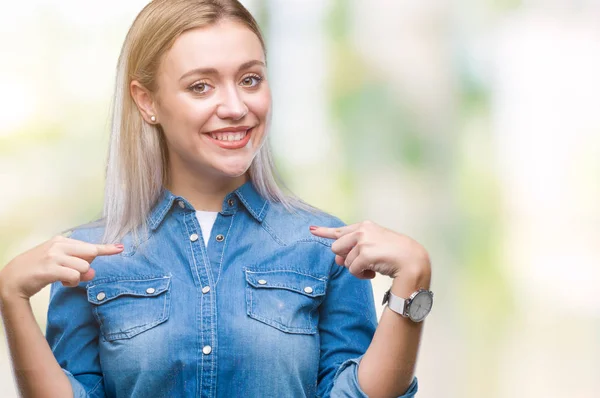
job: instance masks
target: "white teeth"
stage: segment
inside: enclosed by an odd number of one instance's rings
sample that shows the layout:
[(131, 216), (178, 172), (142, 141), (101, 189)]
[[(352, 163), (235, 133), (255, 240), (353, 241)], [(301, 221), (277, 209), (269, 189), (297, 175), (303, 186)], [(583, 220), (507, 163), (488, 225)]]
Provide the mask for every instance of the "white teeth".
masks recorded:
[(211, 137), (214, 139), (222, 141), (239, 141), (243, 139), (246, 135), (247, 131), (246, 132), (232, 133), (210, 133)]

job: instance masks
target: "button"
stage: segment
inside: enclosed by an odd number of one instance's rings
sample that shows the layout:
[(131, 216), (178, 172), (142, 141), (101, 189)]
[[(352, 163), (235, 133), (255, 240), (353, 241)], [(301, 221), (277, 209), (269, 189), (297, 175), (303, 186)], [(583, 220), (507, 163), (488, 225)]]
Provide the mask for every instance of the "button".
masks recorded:
[(205, 355), (211, 354), (212, 350), (211, 346), (207, 345), (208, 346), (204, 346), (202, 350)]
[(262, 279), (261, 279), (257, 281), (259, 282), (258, 283), (261, 285), (265, 285), (267, 282), (266, 280)]
[(100, 301), (104, 300), (106, 296), (104, 292), (100, 292), (96, 297), (98, 301)]
[(309, 294), (313, 293), (313, 288), (311, 287), (306, 287), (303, 289), (305, 293)]
[(219, 242), (223, 241), (224, 240), (224, 236), (221, 234), (220, 234), (216, 236), (216, 240)]
[(183, 201), (179, 200), (178, 203), (179, 207), (181, 208), (185, 208), (185, 203)]
[(206, 294), (207, 293), (210, 291), (210, 286), (206, 286), (202, 288), (202, 293)]
[(227, 203), (228, 203), (229, 206), (232, 207), (235, 205), (235, 200), (231, 198), (230, 198)]
[(198, 235), (194, 233), (195, 234), (190, 235), (190, 240), (193, 242), (197, 241), (199, 237)]
[(147, 294), (151, 294), (155, 293), (155, 289), (153, 288), (148, 288), (147, 290), (146, 288), (146, 292)]

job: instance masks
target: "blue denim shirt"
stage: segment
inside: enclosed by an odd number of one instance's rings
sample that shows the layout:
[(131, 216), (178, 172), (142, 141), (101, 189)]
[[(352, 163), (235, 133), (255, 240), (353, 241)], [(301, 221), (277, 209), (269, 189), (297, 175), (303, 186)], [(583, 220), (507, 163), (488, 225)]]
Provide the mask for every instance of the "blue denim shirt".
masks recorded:
[[(188, 201), (165, 190), (149, 217), (150, 235), (136, 248), (129, 236), (124, 239), (125, 250), (119, 255), (96, 258), (92, 265), (96, 272), (96, 278), (75, 288), (67, 288), (58, 283), (52, 284), (46, 337), (58, 362), (70, 379), (76, 397), (366, 397), (357, 380), (358, 364), (370, 343), (376, 327), (376, 315), (370, 281), (358, 279), (335, 263), (330, 240), (317, 237), (309, 233), (309, 225), (340, 226), (342, 222), (328, 214), (289, 213), (280, 204), (267, 201), (258, 194), (250, 181), (226, 196), (206, 248), (194, 209)], [(102, 227), (75, 230), (71, 238), (98, 243), (103, 232)], [(417, 390), (416, 378), (403, 398), (413, 397)]]

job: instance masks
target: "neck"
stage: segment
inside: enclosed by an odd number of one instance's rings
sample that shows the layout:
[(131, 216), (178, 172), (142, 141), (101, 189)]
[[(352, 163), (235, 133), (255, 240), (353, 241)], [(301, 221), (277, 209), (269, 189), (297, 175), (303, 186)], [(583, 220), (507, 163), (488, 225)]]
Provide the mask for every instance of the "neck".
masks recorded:
[[(233, 191), (245, 183), (249, 178), (246, 173), (238, 177), (231, 177), (217, 176), (204, 174), (199, 177), (199, 174), (183, 172), (170, 173), (168, 188), (174, 195), (183, 197), (192, 204), (196, 210), (209, 211), (221, 211), (223, 202), (227, 194)], [(184, 170), (187, 168), (179, 168), (179, 170)]]

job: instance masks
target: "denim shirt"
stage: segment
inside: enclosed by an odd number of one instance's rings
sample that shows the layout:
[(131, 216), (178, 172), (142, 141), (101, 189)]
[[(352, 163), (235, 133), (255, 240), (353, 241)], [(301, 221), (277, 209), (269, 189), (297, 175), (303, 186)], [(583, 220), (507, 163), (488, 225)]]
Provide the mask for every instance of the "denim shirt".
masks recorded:
[[(309, 231), (309, 225), (342, 226), (342, 221), (324, 213), (287, 212), (281, 204), (264, 200), (250, 181), (226, 196), (206, 248), (193, 206), (186, 200), (165, 189), (148, 218), (150, 232), (147, 239), (136, 246), (130, 236), (124, 238), (125, 251), (117, 255), (96, 258), (92, 264), (96, 274), (94, 279), (71, 289), (55, 282), (51, 289), (46, 337), (57, 360), (72, 384), (74, 397), (366, 397), (357, 381), (357, 367), (372, 339), (377, 323), (371, 281), (358, 279), (335, 263), (330, 240), (314, 236)], [(96, 243), (101, 239), (103, 227), (76, 229), (70, 238)], [(415, 378), (403, 398), (413, 397), (418, 389)]]

